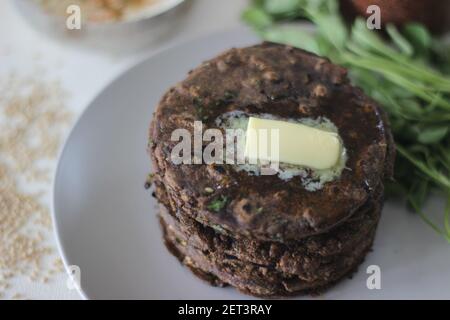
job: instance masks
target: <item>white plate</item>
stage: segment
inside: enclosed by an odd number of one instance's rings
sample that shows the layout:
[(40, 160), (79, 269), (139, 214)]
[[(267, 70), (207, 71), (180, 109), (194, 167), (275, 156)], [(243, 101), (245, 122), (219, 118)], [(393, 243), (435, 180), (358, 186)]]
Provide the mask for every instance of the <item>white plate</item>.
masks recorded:
[[(81, 270), (81, 292), (85, 298), (100, 299), (238, 299), (248, 298), (231, 288), (212, 288), (194, 276), (166, 251), (161, 239), (161, 234), (156, 216), (156, 203), (143, 186), (145, 178), (150, 170), (150, 162), (146, 150), (148, 126), (154, 110), (161, 96), (170, 86), (184, 78), (189, 70), (224, 50), (234, 46), (245, 46), (259, 41), (247, 30), (242, 29), (213, 35), (174, 47), (156, 54), (130, 69), (109, 85), (92, 103), (80, 118), (70, 135), (61, 154), (54, 185), (54, 218), (59, 245), (66, 266), (77, 265)], [(385, 208), (374, 248), (352, 279), (343, 281), (319, 298), (331, 299), (450, 298), (450, 245), (436, 235), (415, 215), (408, 213), (401, 204), (388, 203)], [(381, 290), (369, 290), (366, 286), (368, 265), (378, 265), (381, 269)], [(430, 209), (440, 213), (442, 209), (438, 202), (433, 202)]]

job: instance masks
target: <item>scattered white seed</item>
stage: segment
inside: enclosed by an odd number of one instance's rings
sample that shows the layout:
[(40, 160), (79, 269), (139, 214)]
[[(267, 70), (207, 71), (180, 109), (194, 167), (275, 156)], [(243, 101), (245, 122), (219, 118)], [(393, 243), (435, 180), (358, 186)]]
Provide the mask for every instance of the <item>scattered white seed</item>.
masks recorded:
[[(5, 296), (4, 292), (11, 287), (9, 280), (16, 277), (23, 276), (33, 281), (42, 278), (44, 283), (48, 282), (50, 278), (41, 276), (45, 271), (41, 270), (44, 259), (54, 250), (46, 244), (46, 235), (51, 229), (51, 220), (48, 207), (41, 203), (41, 199), (45, 192), (25, 193), (18, 186), (32, 182), (36, 182), (48, 188), (49, 184), (51, 171), (42, 164), (43, 160), (55, 158), (72, 116), (64, 104), (65, 92), (57, 82), (47, 82), (39, 75), (24, 78), (13, 73), (9, 77), (0, 80), (0, 241), (0, 296)], [(22, 299), (24, 295), (14, 294), (12, 299)], [(31, 233), (31, 227), (38, 232)]]

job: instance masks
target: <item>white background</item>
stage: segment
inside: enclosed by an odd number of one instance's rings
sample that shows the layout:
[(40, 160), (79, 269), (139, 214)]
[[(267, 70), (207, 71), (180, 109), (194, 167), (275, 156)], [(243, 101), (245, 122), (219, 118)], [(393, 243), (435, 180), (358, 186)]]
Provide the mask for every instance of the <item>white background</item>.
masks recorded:
[[(82, 46), (72, 45), (65, 41), (57, 40), (37, 31), (18, 13), (12, 0), (0, 0), (0, 78), (12, 72), (16, 72), (25, 76), (45, 70), (43, 76), (60, 79), (64, 87), (70, 94), (68, 104), (77, 116), (99, 92), (106, 85), (126, 68), (134, 62), (156, 50), (174, 43), (217, 31), (232, 28), (240, 24), (240, 13), (247, 4), (247, 0), (187, 0), (193, 3), (184, 13), (185, 18), (181, 27), (169, 37), (163, 38), (144, 51), (125, 55), (119, 55)], [(11, 287), (2, 298), (10, 298), (16, 293), (27, 299), (81, 299), (76, 291), (66, 289), (66, 274), (62, 274), (46, 284), (31, 282), (27, 279), (14, 279)], [(51, 234), (51, 244), (56, 250), (56, 242)], [(49, 205), (50, 197), (46, 197)]]

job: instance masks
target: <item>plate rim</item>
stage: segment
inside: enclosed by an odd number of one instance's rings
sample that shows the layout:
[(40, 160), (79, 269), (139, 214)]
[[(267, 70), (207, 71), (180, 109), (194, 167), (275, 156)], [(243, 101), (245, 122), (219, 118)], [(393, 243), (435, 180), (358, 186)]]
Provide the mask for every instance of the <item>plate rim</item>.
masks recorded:
[[(64, 142), (60, 145), (56, 161), (56, 166), (53, 172), (51, 184), (50, 197), (50, 209), (53, 228), (53, 234), (55, 238), (58, 252), (63, 262), (65, 272), (68, 278), (71, 278), (69, 267), (70, 266), (66, 251), (62, 243), (62, 233), (58, 224), (56, 209), (57, 198), (56, 197), (56, 187), (58, 182), (58, 178), (61, 174), (62, 160), (69, 147), (69, 143), (78, 127), (85, 117), (88, 111), (94, 107), (96, 101), (103, 93), (106, 90), (123, 77), (134, 69), (154, 58), (163, 54), (168, 51), (196, 42), (201, 42), (213, 37), (220, 37), (220, 35), (226, 35), (238, 32), (249, 32), (249, 27), (238, 26), (224, 29), (220, 31), (214, 32), (192, 37), (188, 37), (180, 41), (171, 42), (152, 52), (144, 54), (133, 61), (127, 63), (120, 72), (115, 75), (102, 86), (99, 90), (89, 101), (80, 113), (76, 117), (64, 139)], [(83, 300), (88, 300), (92, 299), (83, 289), (81, 285), (75, 287)], [(255, 35), (256, 43), (258, 38)]]

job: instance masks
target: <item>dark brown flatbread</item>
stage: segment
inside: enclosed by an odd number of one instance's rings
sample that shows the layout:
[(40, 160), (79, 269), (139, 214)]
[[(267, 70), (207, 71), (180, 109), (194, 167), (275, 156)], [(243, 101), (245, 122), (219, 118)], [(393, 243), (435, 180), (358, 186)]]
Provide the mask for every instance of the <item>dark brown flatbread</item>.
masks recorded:
[[(320, 292), (353, 272), (363, 260), (373, 243), (383, 204), (384, 180), (392, 177), (395, 154), (395, 147), (385, 113), (359, 89), (351, 85), (343, 68), (332, 64), (326, 59), (301, 50), (273, 43), (262, 44), (240, 49), (232, 49), (209, 61), (192, 71), (186, 79), (169, 90), (162, 99), (155, 113), (151, 126), (149, 148), (154, 170), (154, 194), (161, 205), (160, 220), (167, 248), (199, 277), (216, 286), (230, 285), (245, 293), (257, 296), (274, 297)], [(178, 142), (170, 141), (173, 130), (183, 128), (193, 133), (193, 121), (203, 120), (203, 129), (216, 128), (215, 119), (230, 111), (239, 111), (249, 115), (269, 114), (282, 118), (296, 119), (325, 117), (335, 124), (349, 156), (340, 178), (324, 184), (323, 188), (313, 192), (305, 189), (299, 176), (285, 181), (276, 176), (257, 176), (236, 170), (232, 165), (176, 165), (171, 162), (171, 151)], [(225, 199), (223, 206), (214, 210), (210, 204), (219, 199)]]
[(331, 264), (326, 268), (318, 269), (316, 276), (312, 279), (306, 279), (298, 276), (280, 272), (268, 267), (246, 262), (229, 255), (204, 251), (184, 243), (162, 222), (165, 243), (167, 247), (178, 259), (181, 263), (189, 267), (195, 275), (215, 286), (223, 286), (229, 284), (244, 293), (260, 297), (279, 297), (303, 294), (317, 294), (346, 276), (350, 275), (360, 264), (371, 247), (374, 239), (375, 229), (360, 243), (350, 255), (345, 256)]
[(251, 238), (242, 237), (236, 238), (226, 234), (220, 229), (214, 229), (204, 225), (190, 218), (174, 212), (162, 205), (160, 207), (160, 216), (166, 227), (182, 242), (203, 251), (207, 251), (213, 254), (224, 254), (245, 261), (273, 268), (281, 272), (303, 275), (303, 277), (314, 276), (320, 267), (330, 265), (343, 256), (352, 254), (356, 246), (367, 239), (368, 235), (376, 228), (381, 213), (382, 203), (382, 192), (378, 192), (378, 197), (372, 200), (359, 212), (331, 232), (310, 237), (286, 244), (272, 241), (261, 241)]
[[(233, 233), (264, 240), (291, 241), (326, 232), (349, 218), (363, 206), (383, 179), (391, 177), (394, 154), (393, 141), (385, 115), (378, 105), (349, 83), (345, 69), (332, 64), (328, 60), (301, 50), (278, 44), (266, 43), (246, 48), (230, 50), (192, 71), (188, 78), (171, 89), (165, 94), (156, 111), (151, 125), (149, 149), (155, 171), (155, 182), (165, 186), (169, 202), (184, 214), (210, 226), (220, 226)], [(252, 176), (245, 172), (239, 172), (226, 165), (174, 165), (170, 160), (170, 153), (176, 142), (169, 141), (172, 131), (180, 127), (193, 131), (193, 120), (204, 120), (204, 129), (214, 127), (214, 120), (226, 112), (236, 110), (253, 114), (269, 113), (279, 117), (296, 119), (326, 117), (337, 126), (349, 156), (346, 167), (340, 178), (325, 184), (323, 189), (314, 192), (306, 191), (298, 177), (285, 181), (276, 176)], [(227, 203), (219, 213), (207, 208), (216, 198), (227, 198)], [(205, 194), (205, 188), (213, 188), (215, 193)]]

